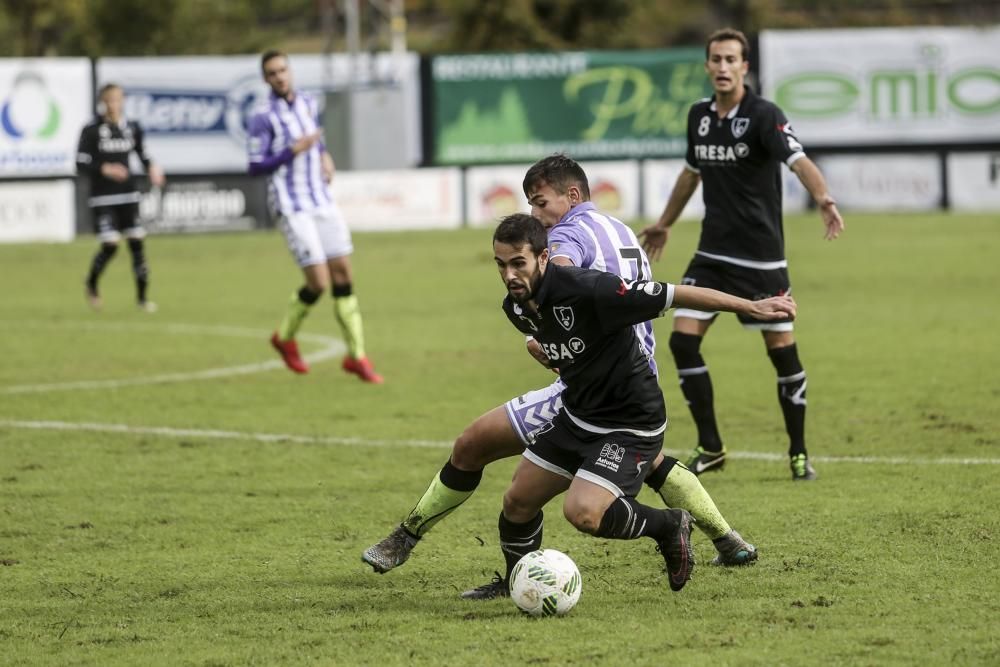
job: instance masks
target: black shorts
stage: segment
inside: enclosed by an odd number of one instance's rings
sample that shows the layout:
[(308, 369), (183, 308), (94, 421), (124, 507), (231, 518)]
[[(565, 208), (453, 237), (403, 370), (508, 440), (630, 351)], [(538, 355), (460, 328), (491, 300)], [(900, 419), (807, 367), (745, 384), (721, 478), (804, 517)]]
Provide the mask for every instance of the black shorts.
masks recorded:
[(124, 235), (128, 238), (141, 238), (145, 237), (145, 230), (139, 225), (139, 203), (128, 203), (108, 206), (98, 206), (93, 208), (94, 223), (96, 228), (96, 233), (99, 240), (112, 242), (117, 241)]
[[(680, 284), (715, 289), (736, 296), (752, 300), (759, 300), (775, 296), (791, 294), (791, 287), (787, 268), (763, 269), (745, 267), (709, 258), (696, 254), (688, 266)], [(739, 313), (738, 320), (744, 325), (758, 328), (778, 330), (791, 330), (792, 322), (764, 323)], [(697, 319), (712, 319), (718, 314), (679, 308), (675, 316), (691, 316)]]
[(525, 449), (524, 457), (540, 467), (570, 479), (576, 476), (604, 487), (618, 497), (625, 496), (634, 497), (638, 494), (655, 458), (662, 448), (663, 434), (651, 437), (640, 437), (627, 432), (617, 431), (606, 434), (598, 434), (583, 430), (573, 424), (562, 409), (555, 419), (537, 434), (534, 442)]

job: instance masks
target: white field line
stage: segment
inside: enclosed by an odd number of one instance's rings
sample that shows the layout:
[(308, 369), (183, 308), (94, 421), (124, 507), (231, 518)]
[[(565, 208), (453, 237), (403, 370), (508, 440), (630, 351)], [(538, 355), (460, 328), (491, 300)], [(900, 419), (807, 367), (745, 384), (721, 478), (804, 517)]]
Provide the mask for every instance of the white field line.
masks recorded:
[[(285, 367), (284, 363), (276, 358), (262, 362), (179, 373), (172, 373), (128, 378), (31, 384), (0, 387), (0, 394), (21, 394), (92, 389), (110, 389), (132, 386), (197, 381), (257, 373)], [(179, 324), (160, 324), (76, 322), (58, 324), (58, 328), (68, 328), (98, 330), (127, 330), (144, 329), (170, 334), (253, 338), (260, 339), (263, 345), (267, 344), (268, 334), (260, 330), (223, 326), (210, 326)], [(303, 355), (304, 359), (313, 364), (344, 355), (347, 346), (340, 339), (316, 334), (299, 334), (298, 340), (325, 345), (321, 349)]]
[[(340, 436), (314, 436), (205, 429), (185, 429), (169, 427), (134, 426), (121, 424), (51, 421), (37, 421), (0, 419), (0, 428), (55, 431), (111, 433), (131, 435), (153, 435), (176, 438), (194, 438), (319, 445), (383, 447), (412, 447), (445, 449), (452, 445), (452, 441), (407, 439), (375, 439)], [(1000, 458), (937, 458), (858, 456), (816, 456), (810, 458), (819, 463), (875, 464), (900, 466), (911, 465), (1000, 465)], [(787, 458), (786, 454), (751, 452), (730, 452), (726, 457), (734, 459), (785, 462)], [(680, 455), (681, 451), (665, 452)]]

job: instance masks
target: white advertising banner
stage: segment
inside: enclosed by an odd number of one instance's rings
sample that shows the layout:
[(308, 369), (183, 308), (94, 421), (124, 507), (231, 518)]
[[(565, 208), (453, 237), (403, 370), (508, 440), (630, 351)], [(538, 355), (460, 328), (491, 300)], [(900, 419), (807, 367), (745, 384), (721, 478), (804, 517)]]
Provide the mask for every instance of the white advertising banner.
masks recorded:
[(494, 227), (502, 217), (519, 212), (529, 213), (531, 208), (523, 192), (522, 184), (525, 173), (531, 165), (526, 164), (517, 166), (479, 167), (469, 168), (466, 172), (466, 200), (465, 221), (472, 227)]
[[(246, 129), (249, 116), (256, 106), (267, 99), (268, 88), (262, 80), (259, 55), (240, 56), (131, 58), (103, 58), (97, 62), (97, 86), (112, 82), (122, 85), (126, 95), (125, 113), (144, 127), (149, 154), (169, 173), (243, 173), (247, 170)], [(359, 86), (383, 84), (402, 86), (406, 110), (407, 155), (414, 166), (420, 162), (420, 118), (419, 57), (411, 53), (398, 56), (382, 53), (361, 55), (354, 75)], [(289, 57), (294, 85), (315, 94), (322, 105), (325, 91), (342, 90), (351, 79), (351, 58), (344, 53), (330, 56), (293, 54)]]
[[(530, 212), (531, 208), (523, 192), (523, 179), (531, 164), (519, 166), (475, 167), (466, 170), (466, 220), (470, 226), (490, 227), (497, 224), (500, 218), (516, 212)], [(587, 175), (591, 198), (599, 211), (626, 222), (634, 220), (639, 214), (639, 168), (637, 160), (580, 163)]]
[[(643, 169), (644, 215), (651, 221), (656, 221), (664, 209), (678, 177), (684, 168), (685, 162), (680, 158), (670, 160), (645, 160)], [(683, 210), (679, 219), (684, 220), (700, 220), (704, 217), (705, 207), (704, 208), (702, 187), (700, 183)]]
[(338, 171), (333, 182), (333, 194), (349, 227), (355, 231), (372, 231), (438, 229), (458, 229), (462, 224), (462, 208), (461, 171), (457, 168), (369, 171)]
[(937, 142), (1000, 140), (1000, 66), (996, 57), (1000, 50), (1000, 26), (978, 28), (887, 28), (793, 31), (763, 31), (760, 37), (760, 61), (764, 95), (782, 107), (805, 146), (897, 143), (918, 144)]
[(1000, 211), (1000, 152), (994, 153), (953, 153), (948, 156), (947, 163), (950, 203), (952, 209), (960, 211)]
[(917, 211), (936, 209), (941, 206), (942, 190), (939, 158), (933, 154), (900, 154), (894, 155), (834, 156), (823, 157), (818, 162), (840, 210), (900, 211), (904, 210)]
[(90, 61), (84, 58), (51, 58), (47, 59), (0, 59), (0, 177), (71, 175), (75, 173), (77, 147), (81, 129), (92, 117), (92, 95)]
[(640, 182), (639, 165), (636, 160), (612, 162), (588, 162), (580, 164), (587, 175), (592, 201), (600, 212), (628, 223), (640, 216)]
[(69, 179), (45, 181), (0, 181), (0, 242), (66, 242), (74, 239), (76, 226), (75, 189), (74, 181)]

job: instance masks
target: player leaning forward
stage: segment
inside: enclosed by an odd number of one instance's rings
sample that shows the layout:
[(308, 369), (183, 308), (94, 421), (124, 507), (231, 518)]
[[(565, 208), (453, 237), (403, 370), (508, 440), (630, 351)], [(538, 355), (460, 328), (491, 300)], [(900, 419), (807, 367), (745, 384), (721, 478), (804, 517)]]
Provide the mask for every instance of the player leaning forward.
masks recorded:
[(305, 317), (331, 283), (335, 314), (348, 346), (348, 356), (344, 358), (342, 368), (367, 382), (382, 383), (365, 353), (361, 314), (353, 288), (350, 258), (353, 248), (350, 232), (327, 187), (334, 177), (334, 163), (321, 138), (317, 101), (306, 92), (294, 89), (287, 56), (280, 51), (267, 51), (261, 57), (263, 78), (271, 90), (267, 104), (252, 116), (249, 127), (249, 174), (255, 175), (269, 174), (271, 188), (282, 216), (281, 226), (289, 248), (304, 275), (306, 284), (292, 295), (283, 320), (270, 341), (291, 371), (305, 374), (309, 368), (301, 357), (294, 337)]
[[(537, 434), (545, 430), (562, 407), (563, 382), (558, 379), (545, 387), (524, 393), (478, 416), (456, 439), (449, 458), (400, 525), (381, 541), (367, 549), (361, 558), (382, 574), (406, 562), (416, 544), (471, 496), (480, 484), (485, 466), (500, 459), (521, 455)], [(591, 200), (587, 174), (573, 159), (557, 153), (539, 160), (524, 174), (523, 189), (533, 213), (548, 230), (549, 256), (552, 263), (614, 272), (626, 281), (651, 280), (650, 265), (632, 230), (619, 221), (598, 211)], [(696, 476), (672, 457), (660, 456), (647, 467), (646, 484), (670, 507), (688, 510), (719, 552), (713, 564), (728, 566), (744, 565), (755, 561), (758, 553), (728, 523)], [(484, 599), (508, 595), (506, 581), (498, 575), (492, 582), (463, 593), (465, 598)], [(655, 340), (652, 322), (644, 322), (635, 327), (653, 373), (658, 372), (654, 358)], [(526, 344), (533, 357), (548, 367), (548, 359), (532, 337)]]
[(787, 295), (752, 301), (709, 289), (649, 281), (627, 282), (615, 274), (550, 263), (545, 228), (537, 218), (519, 213), (502, 220), (493, 237), (495, 262), (508, 293), (502, 307), (514, 327), (537, 341), (565, 384), (562, 410), (525, 451), (504, 498), (499, 527), (508, 576), (521, 556), (541, 547), (542, 506), (565, 490), (564, 515), (579, 530), (605, 539), (653, 538), (666, 561), (670, 587), (679, 591), (690, 577), (694, 562), (690, 540), (691, 518), (687, 511), (654, 509), (635, 500), (651, 464), (661, 449), (666, 423), (665, 405), (658, 381), (633, 326), (661, 315), (672, 306), (736, 313), (762, 321), (790, 320), (795, 316), (795, 302)]

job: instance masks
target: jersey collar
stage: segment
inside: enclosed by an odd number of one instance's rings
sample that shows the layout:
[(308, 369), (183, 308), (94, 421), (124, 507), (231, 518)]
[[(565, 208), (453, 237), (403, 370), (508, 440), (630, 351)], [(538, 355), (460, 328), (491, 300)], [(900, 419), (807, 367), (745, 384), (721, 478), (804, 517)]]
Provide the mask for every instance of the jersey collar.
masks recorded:
[(539, 311), (547, 299), (550, 283), (551, 285), (550, 275), (553, 271), (562, 268), (557, 265), (549, 262), (537, 288), (533, 299), (539, 308)]
[(565, 222), (576, 215), (582, 212), (596, 210), (595, 204), (591, 201), (584, 201), (571, 208), (567, 213), (562, 216), (557, 224)]
[[(741, 107), (749, 103), (754, 94), (752, 89), (748, 86), (744, 84), (744, 95), (740, 102), (727, 113), (726, 118), (731, 119), (735, 118)], [(714, 94), (710, 99), (710, 111), (717, 111), (716, 98)]]
[(293, 88), (290, 92), (291, 100), (290, 100), (285, 97), (277, 95), (272, 89), (269, 93), (269, 95), (272, 105), (272, 106), (279, 101), (284, 103), (286, 106), (291, 107), (294, 103), (297, 93)]

